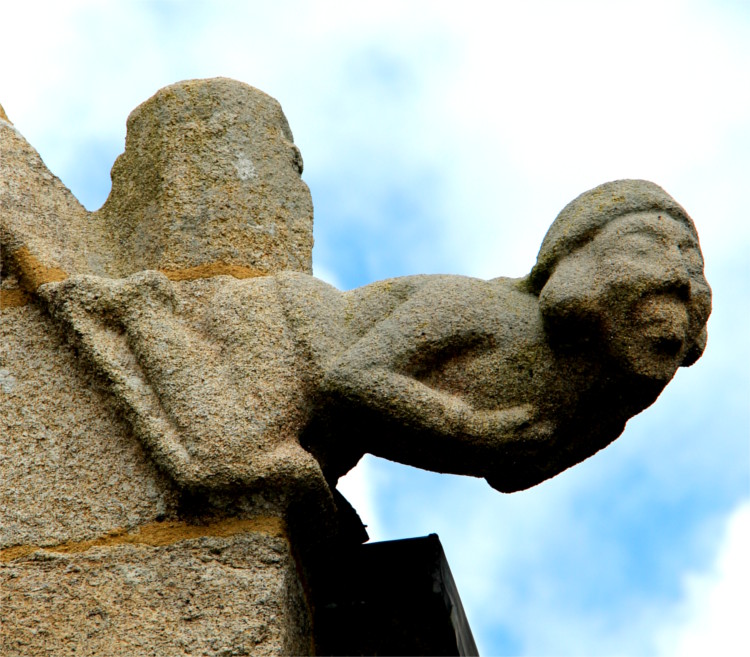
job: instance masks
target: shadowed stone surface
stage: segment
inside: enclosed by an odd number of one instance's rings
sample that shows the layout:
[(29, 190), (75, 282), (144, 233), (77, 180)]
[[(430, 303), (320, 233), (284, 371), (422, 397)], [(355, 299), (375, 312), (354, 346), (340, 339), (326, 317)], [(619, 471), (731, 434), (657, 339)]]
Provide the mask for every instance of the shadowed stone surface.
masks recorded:
[[(215, 633), (245, 646), (261, 639), (269, 655), (310, 645), (307, 609), (285, 530), (237, 528), (217, 545), (194, 529), (237, 519), (278, 518), (305, 544), (332, 540), (346, 505), (331, 492), (337, 480), (367, 452), (422, 468), (483, 477), (499, 491), (514, 492), (538, 484), (590, 456), (622, 434), (627, 420), (651, 404), (680, 367), (695, 363), (704, 349), (711, 298), (694, 224), (682, 207), (654, 183), (635, 180), (609, 182), (576, 198), (554, 220), (528, 277), (482, 280), (459, 276), (414, 276), (383, 281), (344, 293), (310, 276), (313, 211), (290, 130), (277, 102), (243, 83), (216, 79), (180, 83), (162, 90), (132, 113), (124, 152), (112, 169), (113, 190), (101, 211), (88, 214), (2, 114), (0, 118), (0, 187), (3, 335), (0, 369), (0, 517), (3, 591), (22, 591), (3, 618), (6, 645), (42, 646), (29, 632), (29, 618), (36, 618), (50, 654), (72, 654), (97, 628), (98, 620), (83, 620), (85, 580), (68, 573), (124, 573), (147, 562), (150, 574), (132, 584), (135, 598), (155, 601), (149, 611), (106, 612), (111, 623), (98, 654), (139, 653), (127, 637), (136, 621), (158, 654), (222, 654)], [(113, 545), (101, 538), (165, 522), (192, 527), (169, 543)], [(243, 581), (243, 596), (221, 610), (221, 621), (188, 621), (179, 614), (186, 595), (219, 612), (219, 590), (232, 591)], [(107, 575), (101, 606), (127, 588), (125, 580)], [(50, 599), (25, 593), (48, 586), (62, 572), (64, 584)], [(238, 555), (232, 569), (215, 567), (215, 549)], [(264, 562), (264, 542), (272, 538), (281, 566)], [(84, 546), (72, 556), (60, 556), (60, 544)], [(159, 577), (175, 588), (159, 596)], [(211, 577), (200, 578), (201, 560), (210, 565)]]

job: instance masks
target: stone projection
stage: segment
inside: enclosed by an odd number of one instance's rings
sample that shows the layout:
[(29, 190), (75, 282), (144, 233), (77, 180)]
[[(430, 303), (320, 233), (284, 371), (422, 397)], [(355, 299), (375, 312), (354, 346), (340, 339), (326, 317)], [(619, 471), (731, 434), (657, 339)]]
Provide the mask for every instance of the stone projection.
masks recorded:
[(300, 654), (312, 651), (304, 557), (307, 547), (342, 540), (354, 515), (334, 485), (366, 452), (426, 469), (478, 476), (503, 493), (529, 488), (590, 456), (620, 436), (628, 419), (653, 403), (679, 367), (695, 363), (705, 347), (711, 300), (695, 226), (683, 208), (656, 184), (632, 179), (607, 183), (577, 197), (555, 218), (528, 277), (481, 280), (460, 276), (413, 276), (382, 281), (344, 293), (311, 276), (312, 203), (289, 127), (277, 101), (244, 84), (222, 78), (182, 82), (163, 89), (129, 115), (125, 150), (112, 167), (112, 191), (102, 209), (89, 214), (46, 166), (6, 118), (0, 113), (0, 186), (3, 330), (0, 388), (1, 535), (3, 654)]

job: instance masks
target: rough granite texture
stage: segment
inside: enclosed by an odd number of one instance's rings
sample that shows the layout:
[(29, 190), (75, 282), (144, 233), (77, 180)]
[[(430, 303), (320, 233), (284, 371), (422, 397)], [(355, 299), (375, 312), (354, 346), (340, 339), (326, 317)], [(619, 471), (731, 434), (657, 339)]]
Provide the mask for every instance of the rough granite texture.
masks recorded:
[(80, 367), (75, 353), (65, 340), (65, 336), (35, 302), (24, 306), (3, 309), (0, 325), (0, 461), (0, 494), (2, 518), (0, 525), (0, 549), (15, 545), (52, 545), (69, 540), (87, 540), (116, 528), (134, 526), (165, 515), (177, 505), (177, 494), (172, 485), (147, 456), (138, 440), (134, 440), (129, 426), (118, 416), (111, 399), (87, 370)]
[[(680, 367), (692, 365), (704, 351), (711, 298), (695, 227), (685, 210), (656, 184), (638, 180), (608, 182), (572, 200), (552, 224), (529, 276), (486, 281), (462, 276), (415, 276), (391, 279), (344, 293), (310, 276), (312, 205), (288, 126), (276, 101), (243, 83), (218, 79), (178, 83), (159, 92), (130, 115), (125, 152), (113, 166), (111, 196), (97, 214), (84, 210), (7, 120), (0, 118), (0, 243), (2, 250), (3, 359), (0, 363), (0, 548), (4, 593), (3, 641), (21, 654), (237, 654), (251, 646), (256, 655), (309, 649), (309, 615), (285, 530), (271, 529), (257, 518), (275, 517), (296, 536), (295, 550), (335, 537), (343, 503), (331, 493), (336, 481), (367, 452), (419, 467), (483, 477), (497, 490), (511, 492), (534, 486), (597, 452), (622, 434), (628, 419), (652, 404)], [(143, 536), (160, 523), (182, 523), (167, 542), (111, 541), (112, 536)], [(234, 519), (251, 522), (219, 535), (212, 528)], [(267, 562), (269, 540), (279, 561)]]
[[(157, 461), (123, 397), (85, 349), (80, 349), (67, 324), (51, 317), (49, 306), (39, 295), (41, 285), (86, 273), (114, 283), (122, 276), (151, 268), (160, 269), (180, 291), (186, 316), (182, 321), (210, 321), (201, 311), (202, 297), (213, 298), (222, 282), (288, 269), (309, 272), (312, 241), (312, 208), (308, 189), (300, 179), (301, 161), (278, 102), (244, 84), (223, 80), (175, 84), (141, 106), (131, 117), (126, 151), (113, 170), (113, 192), (103, 210), (89, 214), (43, 163), (38, 155), (0, 111), (0, 253), (2, 260), (0, 343), (0, 655), (264, 655), (311, 653), (310, 612), (286, 527), (298, 488), (306, 491), (297, 515), (325, 535), (326, 523), (306, 510), (331, 508), (331, 497), (316, 461), (295, 441), (298, 412), (292, 409), (276, 430), (279, 460), (268, 465), (275, 474), (250, 490), (186, 494), (181, 480)], [(231, 392), (215, 388), (213, 396), (203, 389), (198, 414), (205, 424), (194, 428), (200, 449), (206, 454), (205, 431), (215, 430), (237, 449), (239, 427), (228, 428), (248, 401), (234, 397), (234, 410), (227, 403)], [(271, 349), (285, 343), (283, 327), (268, 324), (269, 342), (253, 373), (285, 387), (283, 362), (271, 357)], [(93, 330), (102, 347), (123, 358), (128, 376), (142, 367), (131, 356), (118, 326), (107, 321)], [(158, 392), (175, 397), (170, 417), (185, 418), (177, 398), (207, 381), (201, 364)], [(218, 330), (236, 309), (218, 307), (211, 321)], [(198, 360), (220, 356), (220, 341), (214, 352), (194, 353)], [(312, 486), (296, 485), (311, 476)]]
[(211, 536), (184, 540), (167, 546), (128, 544), (106, 547), (96, 546), (82, 552), (37, 551), (4, 564), (0, 574), (0, 606), (4, 618), (0, 655), (37, 657), (41, 655), (70, 656), (128, 655), (133, 657), (158, 655), (251, 656), (310, 654), (311, 648), (304, 597), (286, 538), (262, 533), (247, 532), (227, 538)]
[(332, 484), (366, 452), (432, 470), (485, 477), (498, 490), (509, 492), (531, 487), (594, 454), (621, 434), (628, 419), (651, 404), (680, 367), (692, 364), (704, 350), (711, 297), (693, 222), (661, 188), (644, 181), (617, 181), (588, 192), (565, 209), (549, 232), (531, 277), (485, 281), (461, 276), (415, 276), (383, 281), (344, 294), (306, 274), (287, 272), (245, 280), (218, 277), (195, 284), (171, 281), (162, 273), (146, 272), (116, 281), (84, 275), (41, 286), (38, 293), (69, 335), (107, 379), (141, 439), (164, 469), (185, 487), (216, 489), (254, 486), (260, 481), (297, 478), (312, 491), (316, 486), (317, 464), (299, 445), (299, 440), (315, 457)]
[(117, 240), (112, 274), (125, 275), (147, 269), (179, 269), (213, 263), (241, 265), (264, 272), (293, 270), (311, 273), (313, 208), (309, 190), (300, 177), (304, 165), (278, 101), (259, 91), (233, 80), (220, 79), (189, 81), (166, 87), (133, 111), (128, 119), (125, 151), (116, 161), (112, 170), (112, 191), (103, 207), (92, 218)]
[(0, 236), (6, 266), (22, 276), (22, 285), (32, 291), (45, 281), (60, 280), (70, 273), (120, 277), (148, 269), (162, 270), (179, 278), (226, 273), (242, 278), (285, 269), (311, 273), (313, 208), (309, 190), (301, 178), (302, 160), (278, 101), (245, 84), (222, 78), (181, 82), (163, 89), (130, 113), (125, 151), (112, 167), (112, 190), (103, 207), (93, 214), (86, 211), (4, 116), (0, 116)]

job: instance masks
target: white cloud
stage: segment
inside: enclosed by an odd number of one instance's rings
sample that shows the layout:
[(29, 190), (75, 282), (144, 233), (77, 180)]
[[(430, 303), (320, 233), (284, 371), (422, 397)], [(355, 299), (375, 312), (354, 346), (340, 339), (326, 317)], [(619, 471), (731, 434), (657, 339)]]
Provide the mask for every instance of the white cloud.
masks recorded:
[(342, 285), (337, 275), (332, 271), (326, 267), (315, 264), (313, 266), (313, 275), (317, 278), (339, 289), (342, 289)]
[(378, 488), (384, 485), (384, 474), (373, 466), (373, 457), (367, 455), (358, 463), (356, 467), (339, 480), (337, 487), (358, 513), (362, 521), (366, 526), (370, 539), (376, 541), (381, 539), (385, 532), (382, 517), (378, 510), (377, 501)]
[(657, 636), (660, 657), (704, 657), (708, 655), (719, 655), (723, 657), (744, 656), (750, 653), (750, 633), (748, 629), (748, 614), (750, 610), (750, 526), (750, 501), (745, 501), (730, 514), (715, 562), (707, 572), (685, 574), (683, 581), (684, 597), (670, 623), (660, 630)]

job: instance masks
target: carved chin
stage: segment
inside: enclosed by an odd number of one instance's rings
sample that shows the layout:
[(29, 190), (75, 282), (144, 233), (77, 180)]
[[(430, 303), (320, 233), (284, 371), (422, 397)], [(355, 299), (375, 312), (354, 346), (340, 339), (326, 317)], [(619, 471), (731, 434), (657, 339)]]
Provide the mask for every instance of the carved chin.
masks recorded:
[(636, 303), (621, 326), (610, 332), (610, 344), (613, 355), (627, 370), (636, 375), (653, 379), (667, 381), (671, 379), (684, 359), (687, 347), (689, 321), (685, 303), (678, 298), (666, 295), (645, 297)]

